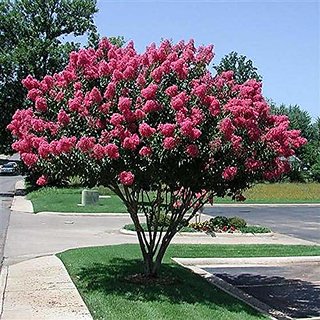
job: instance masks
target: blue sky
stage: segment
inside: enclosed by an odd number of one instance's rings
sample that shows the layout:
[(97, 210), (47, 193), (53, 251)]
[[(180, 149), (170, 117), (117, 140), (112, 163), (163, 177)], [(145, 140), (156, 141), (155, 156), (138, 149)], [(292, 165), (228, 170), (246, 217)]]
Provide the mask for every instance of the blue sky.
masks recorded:
[(98, 12), (95, 18), (100, 36), (111, 36), (122, 35), (127, 40), (134, 40), (137, 50), (141, 53), (146, 46), (152, 42), (159, 43), (161, 38), (168, 38), (175, 41), (195, 39), (197, 45), (213, 43), (215, 47), (215, 57), (214, 62), (218, 63), (223, 56), (233, 50), (245, 55), (253, 60), (259, 72), (263, 77), (263, 90), (266, 97), (271, 98), (277, 103), (298, 104), (315, 118), (320, 116), (320, 66), (319, 49), (320, 43), (319, 36), (320, 24), (319, 20), (320, 6), (319, 1), (254, 1), (248, 2), (230, 1), (121, 1), (98, 0)]

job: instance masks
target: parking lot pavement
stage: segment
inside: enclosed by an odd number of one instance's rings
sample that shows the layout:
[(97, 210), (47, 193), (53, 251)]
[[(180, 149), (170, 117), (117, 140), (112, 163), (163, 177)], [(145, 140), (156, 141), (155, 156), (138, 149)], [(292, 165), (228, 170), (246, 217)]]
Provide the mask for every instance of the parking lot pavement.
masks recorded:
[(204, 213), (211, 216), (223, 215), (228, 217), (239, 216), (245, 219), (250, 224), (255, 224), (270, 227), (273, 231), (306, 240), (315, 242), (320, 244), (320, 206), (307, 205), (273, 206), (258, 206), (241, 204), (241, 206), (236, 206), (232, 205), (228, 206), (214, 206), (205, 208)]
[(302, 264), (274, 266), (256, 266), (226, 267), (222, 268), (216, 267), (202, 268), (206, 271), (216, 276), (269, 306), (274, 309), (283, 313), (289, 317), (297, 319), (301, 318), (320, 317), (320, 263), (312, 264), (300, 263)]

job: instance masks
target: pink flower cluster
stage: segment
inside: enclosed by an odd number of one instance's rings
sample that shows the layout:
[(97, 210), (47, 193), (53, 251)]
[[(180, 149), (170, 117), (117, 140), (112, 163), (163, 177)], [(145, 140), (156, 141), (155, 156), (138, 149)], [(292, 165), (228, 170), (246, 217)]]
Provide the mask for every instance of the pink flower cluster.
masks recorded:
[[(261, 84), (252, 79), (241, 85), (234, 83), (232, 71), (224, 72), (220, 75), (212, 76), (207, 67), (213, 57), (213, 46), (195, 48), (193, 40), (174, 44), (165, 39), (158, 47), (154, 44), (150, 45), (142, 55), (137, 53), (132, 42), (120, 48), (112, 44), (106, 39), (102, 39), (97, 49), (83, 49), (71, 53), (68, 66), (60, 73), (45, 77), (40, 81), (28, 76), (22, 83), (28, 91), (27, 98), (33, 104), (32, 108), (17, 111), (8, 128), (17, 139), (13, 146), (28, 167), (42, 166), (61, 154), (80, 154), (100, 164), (104, 161), (117, 173), (119, 183), (130, 186), (137, 180), (131, 171), (140, 161), (151, 165), (154, 161), (175, 155), (178, 163), (199, 165), (199, 174), (205, 174), (211, 179), (232, 182), (237, 176), (264, 172), (265, 178), (273, 178), (288, 169), (280, 157), (288, 157), (305, 142), (298, 131), (289, 130), (287, 117), (271, 115), (269, 107), (261, 94)], [(261, 157), (261, 148), (270, 150), (270, 157), (267, 161)], [(39, 179), (39, 185), (44, 185), (50, 178), (45, 175)], [(227, 165), (239, 161), (239, 166)]]

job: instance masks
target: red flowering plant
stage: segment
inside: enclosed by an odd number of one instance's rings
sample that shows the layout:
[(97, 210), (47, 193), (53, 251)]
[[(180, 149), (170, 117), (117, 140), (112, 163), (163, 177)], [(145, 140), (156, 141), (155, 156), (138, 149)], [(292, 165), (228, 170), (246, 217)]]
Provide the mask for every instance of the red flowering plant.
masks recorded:
[[(22, 82), (28, 90), (29, 109), (16, 111), (9, 128), (16, 139), (13, 149), (19, 152), (24, 163), (32, 170), (39, 173), (38, 185), (44, 185), (50, 181), (76, 175), (82, 177), (85, 184), (91, 186), (99, 184), (107, 186), (123, 200), (135, 225), (145, 265), (145, 273), (149, 276), (156, 276), (164, 254), (173, 237), (195, 214), (205, 203), (217, 196), (237, 195), (257, 180), (274, 178), (289, 170), (288, 162), (283, 160), (292, 155), (305, 141), (297, 130), (288, 130), (289, 123), (287, 117), (271, 115), (269, 107), (261, 94), (261, 83), (251, 79), (241, 85), (234, 83), (232, 71), (213, 76), (208, 70), (208, 65), (213, 57), (213, 46), (195, 48), (194, 41), (174, 43), (165, 40), (158, 46), (151, 44), (142, 55), (136, 52), (132, 43), (120, 48), (113, 45), (106, 39), (102, 39), (97, 50), (83, 49), (71, 53), (69, 64), (61, 73), (38, 80), (29, 76)], [(166, 230), (157, 222), (164, 213), (170, 218), (170, 225)], [(144, 212), (148, 228), (146, 233), (141, 226), (138, 212)]]

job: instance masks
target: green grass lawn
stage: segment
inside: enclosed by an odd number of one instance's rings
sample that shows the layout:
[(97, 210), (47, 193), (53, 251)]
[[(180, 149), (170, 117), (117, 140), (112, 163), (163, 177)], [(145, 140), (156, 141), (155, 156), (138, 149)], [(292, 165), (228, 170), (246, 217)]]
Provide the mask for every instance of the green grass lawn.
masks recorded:
[[(78, 188), (43, 188), (37, 191), (34, 191), (28, 194), (28, 198), (32, 201), (35, 212), (47, 211), (60, 212), (84, 212), (93, 213), (97, 212), (116, 213), (123, 213), (128, 212), (121, 200), (108, 189), (99, 187), (99, 191), (101, 195), (111, 195), (111, 199), (99, 199), (99, 205), (93, 206), (79, 207), (78, 205), (81, 201), (81, 193), (82, 189)], [(265, 184), (259, 184), (248, 190), (245, 195), (248, 199), (243, 203), (320, 203), (320, 183), (277, 183), (271, 184), (267, 183)], [(218, 199), (217, 198), (216, 203), (235, 203), (230, 198)]]
[(27, 198), (33, 202), (34, 212), (52, 211), (53, 212), (69, 212), (92, 213), (126, 213), (127, 211), (122, 201), (115, 195), (112, 192), (105, 189), (100, 194), (106, 195), (110, 195), (112, 198), (99, 199), (99, 205), (91, 205), (83, 207), (77, 205), (81, 202), (81, 193), (82, 189), (76, 188), (44, 188), (32, 192), (28, 194)]
[(165, 276), (171, 275), (174, 279), (174, 283), (165, 285), (155, 284), (150, 285), (129, 283), (126, 277), (142, 271), (141, 257), (138, 245), (127, 244), (111, 246), (86, 248), (69, 250), (57, 255), (63, 262), (87, 305), (94, 319), (101, 319), (116, 320), (121, 319), (148, 320), (152, 319), (167, 320), (203, 320), (222, 319), (226, 320), (233, 319), (239, 320), (264, 319), (265, 317), (246, 305), (211, 285), (198, 275), (191, 272), (172, 262), (171, 257), (243, 257), (320, 255), (320, 246), (251, 245), (171, 245), (166, 254), (160, 275)]
[[(247, 190), (244, 194), (247, 199), (244, 203), (254, 204), (255, 203), (274, 203), (272, 204), (281, 203), (320, 203), (320, 183), (266, 183), (264, 184), (258, 184)], [(221, 198), (217, 199), (216, 203), (234, 203), (234, 201), (229, 198)]]

